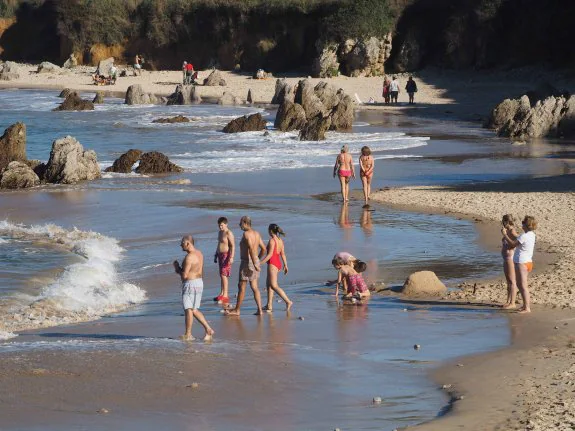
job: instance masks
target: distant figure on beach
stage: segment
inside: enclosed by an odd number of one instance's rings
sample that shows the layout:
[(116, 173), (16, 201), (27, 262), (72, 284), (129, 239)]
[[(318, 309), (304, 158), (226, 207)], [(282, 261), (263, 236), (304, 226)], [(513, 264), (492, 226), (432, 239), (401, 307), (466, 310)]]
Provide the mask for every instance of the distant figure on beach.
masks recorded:
[(219, 303), (225, 305), (229, 304), (229, 278), (231, 275), (231, 268), (233, 263), (235, 251), (235, 241), (233, 233), (228, 227), (228, 221), (226, 217), (220, 217), (217, 222), (219, 227), (217, 248), (214, 257), (214, 263), (218, 263), (221, 282), (221, 287), (220, 294), (213, 300)]
[(408, 94), (409, 98), (409, 104), (414, 104), (414, 95), (416, 91), (417, 93), (417, 85), (412, 76), (409, 76), (409, 78), (406, 84), (405, 89)]
[(392, 103), (397, 104), (398, 102), (398, 97), (400, 89), (399, 86), (399, 82), (398, 82), (396, 77), (394, 76), (391, 82), (389, 87), (390, 91), (390, 95), (391, 101)]
[(333, 172), (333, 176), (334, 178), (338, 175), (341, 187), (342, 199), (345, 202), (349, 201), (349, 182), (351, 178), (355, 178), (355, 175), (352, 157), (349, 153), (348, 145), (343, 145), (339, 154), (336, 159)]
[(505, 230), (507, 235), (502, 235), (502, 242), (501, 253), (503, 260), (503, 267), (507, 285), (507, 302), (501, 307), (505, 309), (515, 308), (516, 295), (517, 291), (515, 268), (513, 260), (515, 249), (506, 238), (506, 236), (515, 240), (519, 236), (515, 229), (514, 217), (510, 214), (507, 214), (502, 217), (501, 225), (502, 223), (502, 230)]
[(237, 302), (234, 308), (230, 310), (226, 310), (226, 315), (239, 316), (241, 307), (245, 294), (246, 285), (249, 281), (253, 293), (257, 308), (255, 315), (262, 315), (261, 297), (258, 285), (258, 280), (260, 273), (260, 256), (264, 254), (266, 249), (265, 245), (262, 240), (260, 234), (251, 227), (251, 219), (247, 216), (243, 216), (240, 221), (240, 229), (244, 232), (240, 244), (240, 255), (241, 261), (239, 271), (239, 276)]
[(194, 76), (195, 72), (193, 64), (188, 62), (185, 66), (185, 73), (184, 84), (187, 85), (194, 83)]
[(270, 224), (268, 228), (270, 239), (267, 246), (267, 254), (260, 264), (268, 263), (267, 278), (266, 282), (267, 290), (267, 305), (263, 307), (264, 311), (273, 312), (273, 302), (274, 290), (286, 304), (286, 311), (289, 311), (293, 303), (288, 297), (282, 288), (278, 285), (278, 274), (282, 269), (282, 261), (285, 276), (288, 273), (287, 258), (283, 241), (280, 236), (285, 236), (285, 232), (276, 224)]
[[(515, 251), (513, 257), (513, 261), (515, 265), (516, 283), (523, 300), (523, 307), (518, 311), (522, 313), (529, 313), (531, 304), (530, 297), (530, 293), (528, 287), (528, 274), (533, 270), (533, 255), (536, 238), (535, 231), (537, 227), (537, 223), (534, 217), (530, 216), (525, 216), (522, 222), (522, 228), (524, 232), (515, 239), (508, 235), (507, 229), (503, 228), (501, 230), (502, 235), (509, 244), (510, 247), (515, 247)], [(508, 308), (513, 308), (513, 304)]]
[(199, 309), (201, 302), (203, 291), (203, 282), (202, 278), (203, 270), (203, 256), (201, 252), (194, 247), (194, 239), (190, 234), (181, 238), (181, 249), (187, 253), (181, 265), (176, 259), (173, 263), (175, 272), (180, 275), (182, 286), (182, 297), (183, 307), (185, 311), (185, 333), (181, 338), (186, 341), (194, 340), (192, 333), (192, 328), (193, 318), (197, 319), (203, 327), (205, 331), (204, 341), (211, 341), (215, 332), (208, 324), (203, 314)]
[(360, 173), (360, 177), (362, 182), (365, 202), (364, 207), (369, 207), (368, 203), (371, 191), (371, 184), (374, 171), (374, 160), (371, 154), (371, 150), (368, 146), (364, 146), (361, 150), (361, 156), (359, 157)]
[[(370, 292), (361, 274), (356, 269), (353, 264), (348, 263), (340, 257), (336, 257), (332, 260), (332, 264), (338, 271), (338, 279), (336, 283), (336, 291), (335, 295), (338, 296), (339, 292), (339, 287), (341, 284), (344, 288), (344, 299), (352, 299), (350, 298), (360, 299), (369, 298)], [(360, 262), (363, 264), (361, 269), (365, 270), (366, 266), (365, 262)], [(344, 285), (344, 280), (346, 281), (347, 286)]]
[(117, 70), (116, 66), (112, 63), (109, 70), (109, 80), (112, 85), (116, 83), (117, 77)]
[(185, 86), (186, 84), (186, 75), (187, 61), (183, 61), (182, 67), (183, 79), (182, 81)]
[(135, 57), (134, 62), (133, 69), (134, 67), (134, 76), (141, 75), (142, 63), (142, 59), (138, 53)]
[(386, 75), (383, 82), (383, 88), (382, 95), (384, 99), (385, 104), (389, 104), (390, 102), (390, 81), (388, 77)]

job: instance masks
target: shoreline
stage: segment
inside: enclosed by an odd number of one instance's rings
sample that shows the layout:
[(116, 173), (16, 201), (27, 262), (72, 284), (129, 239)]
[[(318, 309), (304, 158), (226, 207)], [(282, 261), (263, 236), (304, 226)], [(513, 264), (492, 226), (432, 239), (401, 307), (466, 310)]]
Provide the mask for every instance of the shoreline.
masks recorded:
[[(373, 201), (418, 212), (441, 211), (447, 214), (496, 220), (506, 211), (521, 217), (525, 214), (533, 215), (539, 221), (537, 249), (544, 243), (547, 252), (559, 255), (558, 260), (543, 271), (530, 277), (530, 289), (534, 308), (530, 316), (507, 312), (512, 333), (511, 346), (497, 351), (468, 357), (442, 365), (431, 373), (431, 378), (450, 395), (452, 402), (447, 414), (424, 424), (408, 428), (420, 431), (432, 431), (468, 427), (475, 430), (495, 430), (526, 429), (530, 430), (569, 429), (575, 421), (573, 414), (572, 388), (575, 371), (572, 358), (575, 353), (575, 329), (570, 321), (575, 320), (575, 313), (572, 309), (574, 290), (573, 281), (575, 270), (575, 234), (559, 229), (570, 224), (575, 216), (575, 194), (571, 192), (538, 191), (543, 182), (546, 190), (554, 190), (551, 183), (560, 191), (573, 176), (557, 176), (522, 181), (523, 190), (537, 190), (533, 192), (510, 194), (501, 190), (516, 191), (516, 182), (483, 184), (480, 192), (472, 186), (438, 187), (416, 187), (379, 191), (374, 194)], [(465, 283), (459, 291), (448, 293), (446, 300), (435, 301), (437, 305), (469, 302), (502, 303), (506, 290), (503, 281), (480, 281), (472, 285)]]

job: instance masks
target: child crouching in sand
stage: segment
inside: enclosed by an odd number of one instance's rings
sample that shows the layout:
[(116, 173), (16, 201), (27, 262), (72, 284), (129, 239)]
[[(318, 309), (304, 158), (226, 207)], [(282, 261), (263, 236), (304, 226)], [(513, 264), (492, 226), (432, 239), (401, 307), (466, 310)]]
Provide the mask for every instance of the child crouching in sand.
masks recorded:
[(336, 283), (336, 291), (335, 295), (338, 296), (339, 292), (339, 286), (343, 284), (344, 278), (347, 283), (344, 294), (344, 299), (352, 299), (350, 298), (362, 299), (370, 297), (370, 292), (361, 274), (356, 269), (360, 269), (360, 272), (365, 269), (365, 263), (361, 262), (360, 263), (358, 268), (354, 268), (351, 264), (345, 261), (340, 257), (336, 257), (332, 260), (332, 264), (338, 271), (338, 279)]

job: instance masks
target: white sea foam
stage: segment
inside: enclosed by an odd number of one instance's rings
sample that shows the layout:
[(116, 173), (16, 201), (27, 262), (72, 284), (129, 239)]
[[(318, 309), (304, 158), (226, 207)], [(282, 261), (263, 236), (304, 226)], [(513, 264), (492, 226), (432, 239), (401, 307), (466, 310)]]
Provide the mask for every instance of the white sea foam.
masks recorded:
[[(11, 237), (38, 240), (47, 240), (61, 245), (77, 255), (82, 257), (82, 261), (67, 266), (58, 277), (43, 288), (39, 296), (25, 300), (20, 296), (21, 310), (11, 307), (10, 314), (21, 314), (20, 319), (42, 320), (50, 315), (53, 324), (97, 317), (107, 313), (121, 310), (131, 305), (144, 301), (146, 297), (145, 291), (135, 285), (122, 280), (116, 269), (116, 264), (121, 258), (123, 250), (116, 239), (93, 232), (88, 232), (75, 229), (68, 230), (52, 224), (26, 226), (5, 221), (0, 221), (0, 234)], [(35, 315), (29, 316), (30, 306), (34, 311)]]
[(17, 337), (17, 334), (11, 333), (13, 332), (0, 331), (0, 340), (5, 340)]
[(9, 240), (2, 238), (0, 238), (0, 244), (6, 244), (10, 242)]

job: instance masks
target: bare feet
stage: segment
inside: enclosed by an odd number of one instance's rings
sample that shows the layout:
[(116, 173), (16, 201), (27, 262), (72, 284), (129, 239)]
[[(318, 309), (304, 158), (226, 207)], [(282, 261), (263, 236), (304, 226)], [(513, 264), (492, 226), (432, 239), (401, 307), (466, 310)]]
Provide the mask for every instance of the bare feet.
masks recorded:
[(507, 303), (503, 305), (500, 307), (503, 309), (515, 309), (516, 307), (516, 305), (514, 304)]
[(203, 341), (207, 341), (205, 342), (211, 341), (213, 340), (213, 336), (215, 333), (215, 331), (211, 329), (210, 330), (206, 332), (206, 334), (203, 339)]
[(293, 303), (294, 302), (290, 301), (286, 303), (286, 311), (290, 311), (291, 307), (292, 307)]
[(530, 308), (522, 308), (518, 310), (518, 313), (522, 314), (529, 313), (531, 312)]
[(273, 312), (273, 308), (267, 305), (263, 307), (262, 310), (269, 313)]
[(256, 314), (255, 312), (254, 315), (258, 316), (263, 314), (263, 312), (260, 308), (257, 312), (256, 310)]
[(190, 334), (185, 334), (179, 337), (182, 341), (193, 341), (197, 339)]
[(231, 310), (226, 309), (225, 311), (224, 309), (224, 315), (229, 316), (240, 316), (240, 311), (235, 309), (231, 309)]

